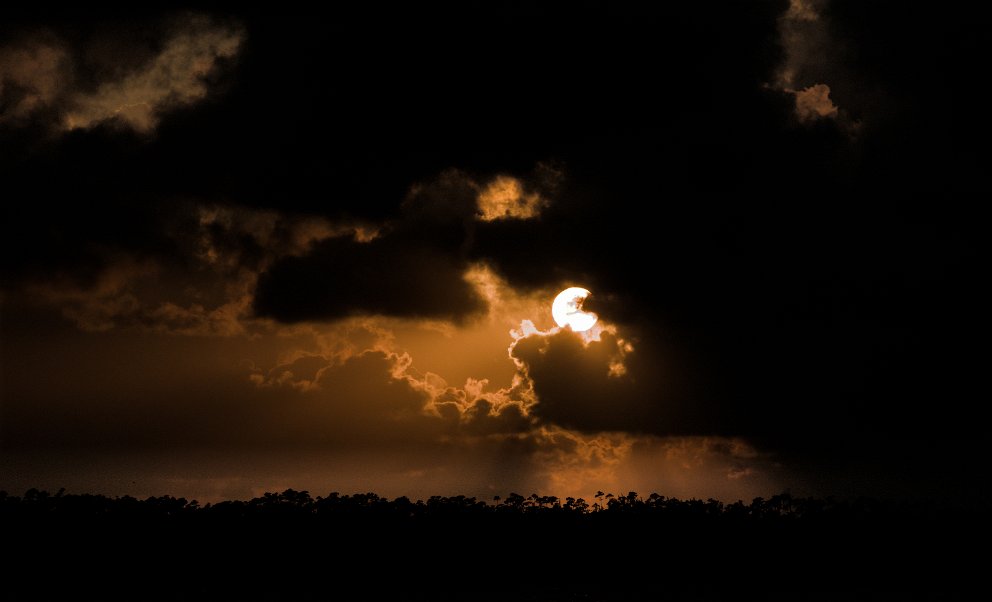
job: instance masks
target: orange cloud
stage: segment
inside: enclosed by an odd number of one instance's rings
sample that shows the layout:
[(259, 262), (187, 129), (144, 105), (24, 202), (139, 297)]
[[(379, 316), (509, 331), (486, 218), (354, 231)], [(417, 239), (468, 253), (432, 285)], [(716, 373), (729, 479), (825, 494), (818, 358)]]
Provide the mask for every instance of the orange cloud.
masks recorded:
[(56, 276), (38, 280), (27, 287), (27, 294), (61, 309), (64, 316), (84, 331), (104, 331), (119, 327), (152, 332), (192, 336), (229, 336), (248, 335), (276, 327), (267, 320), (253, 316), (252, 303), (259, 273), (277, 259), (306, 253), (314, 243), (333, 237), (346, 237), (361, 241), (375, 237), (374, 229), (355, 223), (334, 223), (319, 217), (285, 215), (277, 212), (226, 205), (185, 205), (173, 219), (176, 223), (170, 237), (182, 256), (179, 264), (160, 259), (147, 259), (108, 250), (101, 252), (102, 265), (94, 275), (81, 281)]
[(773, 87), (794, 97), (794, 115), (800, 123), (809, 124), (822, 119), (833, 119), (850, 135), (856, 135), (860, 123), (853, 122), (838, 108), (830, 97), (831, 88), (821, 80), (828, 74), (836, 74), (836, 67), (830, 63), (837, 51), (837, 45), (821, 13), (828, 0), (790, 0), (789, 7), (778, 20), (780, 39), (784, 53), (784, 60), (778, 70)]
[(213, 72), (221, 61), (236, 56), (244, 37), (244, 32), (237, 28), (218, 25), (203, 17), (193, 16), (168, 39), (160, 53), (140, 69), (117, 81), (104, 82), (94, 93), (78, 93), (71, 99), (69, 111), (63, 116), (63, 126), (67, 129), (87, 128), (104, 121), (115, 120), (138, 132), (146, 133), (156, 128), (161, 112), (195, 103), (208, 95), (208, 87), (205, 78)]
[(206, 98), (210, 91), (208, 80), (224, 62), (237, 56), (246, 34), (239, 26), (217, 23), (202, 15), (191, 15), (178, 21), (162, 43), (160, 50), (141, 65), (122, 74), (118, 73), (117, 65), (95, 75), (100, 80), (94, 91), (82, 85), (77, 73), (83, 66), (82, 58), (69, 54), (57, 39), (30, 39), (13, 46), (0, 49), (0, 94), (6, 101), (0, 121), (15, 122), (37, 119), (59, 130), (87, 129), (104, 123), (114, 123), (140, 133), (150, 133), (155, 129), (162, 115), (168, 111), (194, 104)]
[(804, 81), (813, 76), (810, 72), (821, 71), (820, 63), (825, 60), (824, 53), (830, 48), (830, 41), (825, 24), (820, 16), (820, 8), (826, 0), (791, 0), (788, 8), (778, 20), (780, 39), (784, 52), (784, 60), (778, 71), (775, 88), (790, 91), (797, 85), (797, 81)]
[[(519, 294), (485, 268), (477, 267), (476, 280), (489, 289), (490, 313), (478, 322), (438, 331), (422, 321), (379, 317), (353, 318), (330, 324), (259, 327), (231, 336), (158, 338), (177, 329), (186, 312), (174, 307), (170, 330), (123, 330), (112, 338), (126, 341), (127, 353), (103, 363), (68, 361), (58, 369), (65, 383), (64, 411), (71, 411), (80, 395), (89, 400), (86, 412), (43, 435), (32, 429), (54, 408), (20, 401), (34, 399), (15, 392), (39, 387), (37, 377), (13, 375), (10, 441), (22, 447), (35, 444), (38, 438), (100, 449), (101, 441), (130, 436), (151, 451), (136, 451), (125, 460), (105, 457), (102, 469), (139, 481), (142, 487), (207, 499), (247, 488), (273, 489), (289, 484), (319, 490), (359, 487), (392, 495), (422, 496), (449, 493), (491, 497), (512, 491), (592, 498), (596, 490), (725, 497), (773, 494), (776, 483), (767, 459), (740, 442), (716, 439), (700, 441), (635, 434), (596, 421), (597, 431), (568, 428), (547, 413), (538, 413), (546, 387), (530, 370), (520, 372), (507, 353), (512, 321), (528, 315), (546, 330), (521, 340), (537, 346), (572, 342), (602, 385), (626, 382), (627, 376), (609, 376), (611, 351), (618, 349), (615, 333), (603, 332), (598, 341), (585, 341), (564, 330), (550, 335), (549, 293)], [(476, 375), (449, 385), (446, 368), (436, 365), (434, 358), (410, 352), (420, 335), (439, 357), (461, 358), (482, 339), (491, 339), (490, 358), (465, 367)], [(135, 278), (139, 265), (101, 285), (106, 298), (130, 289), (140, 301), (143, 293)], [(64, 460), (51, 469), (70, 486), (87, 467)], [(188, 454), (156, 460), (157, 446), (170, 450), (181, 444)], [(513, 379), (489, 381), (491, 366), (505, 365)], [(172, 349), (173, 360), (162, 362), (162, 346)], [(142, 374), (130, 385), (119, 374)], [(227, 461), (211, 465), (218, 448)], [(614, 405), (604, 408), (620, 415), (624, 410)]]
[(800, 122), (809, 122), (824, 118), (836, 118), (838, 114), (838, 109), (830, 99), (830, 87), (824, 84), (817, 84), (795, 92), (796, 114)]
[(547, 206), (548, 201), (536, 192), (528, 192), (521, 181), (515, 178), (507, 176), (498, 176), (482, 189), (477, 198), (479, 214), (479, 220), (490, 221), (501, 219), (529, 219), (538, 216), (543, 208)]
[(47, 109), (61, 93), (66, 80), (67, 57), (64, 51), (51, 40), (25, 42), (21, 45), (0, 48), (0, 98), (5, 101), (0, 114), (0, 123), (23, 120), (40, 111)]

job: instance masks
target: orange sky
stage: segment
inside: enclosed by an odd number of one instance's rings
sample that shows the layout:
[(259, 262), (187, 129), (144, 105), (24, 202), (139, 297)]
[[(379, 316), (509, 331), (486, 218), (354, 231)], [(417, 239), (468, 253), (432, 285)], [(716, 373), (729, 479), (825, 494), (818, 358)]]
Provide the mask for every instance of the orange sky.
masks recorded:
[[(597, 490), (665, 491), (680, 495), (746, 499), (779, 488), (775, 464), (742, 440), (700, 437), (661, 437), (623, 433), (585, 434), (545, 422), (536, 424), (528, 409), (535, 401), (526, 374), (507, 353), (523, 319), (551, 333), (550, 289), (521, 296), (481, 266), (469, 275), (490, 303), (488, 312), (462, 325), (432, 321), (368, 317), (327, 324), (284, 326), (245, 317), (244, 334), (161, 332), (157, 324), (91, 331), (48, 322), (49, 333), (33, 329), (17, 299), (7, 300), (5, 321), (4, 365), (6, 468), (14, 486), (89, 488), (112, 494), (180, 494), (206, 500), (252, 495), (282, 487), (350, 491), (374, 490), (384, 495), (472, 494), (489, 497), (515, 491), (590, 497)], [(582, 382), (584, 369), (608, 370), (608, 365), (561, 366)], [(603, 399), (603, 413), (611, 412), (609, 397)], [(580, 335), (565, 332), (531, 337)]]
[[(414, 6), (391, 11), (356, 3), (324, 18), (250, 7), (191, 12), (135, 5), (129, 9), (12, 7), (0, 32), (0, 489), (44, 488), (131, 495), (172, 494), (211, 500), (284, 488), (400, 495), (592, 495), (597, 489), (733, 500), (777, 493), (929, 495), (972, 488), (985, 445), (979, 399), (984, 388), (985, 224), (974, 201), (988, 185), (983, 97), (967, 84), (983, 69), (987, 37), (970, 14), (836, 0), (784, 0), (779, 2), (562, 7)], [(583, 307), (601, 320), (585, 335), (555, 325), (550, 312), (556, 293), (574, 285), (593, 291)]]

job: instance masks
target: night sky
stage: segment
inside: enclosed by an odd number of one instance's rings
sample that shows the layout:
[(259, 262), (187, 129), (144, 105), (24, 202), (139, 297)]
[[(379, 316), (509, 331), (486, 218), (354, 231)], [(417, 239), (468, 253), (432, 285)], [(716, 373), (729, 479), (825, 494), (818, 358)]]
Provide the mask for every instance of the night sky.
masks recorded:
[[(0, 19), (0, 487), (16, 493), (32, 487), (117, 495), (182, 495), (209, 501), (284, 489), (372, 491), (391, 496), (543, 494), (592, 496), (597, 490), (737, 500), (789, 490), (797, 494), (988, 500), (985, 400), (988, 395), (987, 205), (990, 126), (984, 85), (991, 23), (970, 4), (785, 0), (777, 2), (596, 3), (461, 3), (410, 6), (294, 7), (97, 10), (5, 7)], [(554, 325), (550, 302), (569, 285), (593, 291), (585, 305), (600, 321), (584, 334)]]

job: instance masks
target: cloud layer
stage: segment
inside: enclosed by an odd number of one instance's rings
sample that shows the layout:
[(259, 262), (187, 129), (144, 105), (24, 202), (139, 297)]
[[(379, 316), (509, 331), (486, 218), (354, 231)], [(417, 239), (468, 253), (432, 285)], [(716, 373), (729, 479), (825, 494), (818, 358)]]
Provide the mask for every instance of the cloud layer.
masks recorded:
[[(36, 120), (57, 130), (87, 129), (104, 124), (115, 124), (146, 135), (154, 130), (162, 114), (203, 100), (209, 92), (208, 78), (215, 74), (219, 64), (236, 56), (244, 39), (244, 31), (234, 26), (218, 24), (201, 15), (189, 15), (175, 20), (161, 31), (162, 40), (144, 61), (119, 74), (119, 65), (128, 65), (135, 57), (101, 56), (99, 51), (88, 53), (91, 65), (84, 65), (55, 34), (25, 39), (0, 49), (0, 96), (5, 99), (0, 121), (20, 125), (30, 120)], [(88, 82), (79, 72), (89, 69), (97, 76), (96, 82)]]
[[(178, 447), (232, 450), (225, 468), (238, 483), (235, 455), (312, 448), (349, 466), (372, 461), (395, 481), (523, 487), (641, 478), (654, 474), (750, 492), (780, 463), (833, 469), (868, 457), (895, 458), (910, 440), (930, 449), (979, 435), (974, 393), (985, 389), (980, 349), (986, 337), (983, 224), (972, 202), (988, 189), (984, 102), (971, 83), (982, 68), (989, 40), (976, 15), (889, 3), (799, 0), (747, 5), (737, 2), (628, 7), (463, 9), (454, 13), (423, 7), (386, 19), (375, 8), (343, 7), (332, 21), (272, 10), (193, 16), (147, 12), (33, 14), (30, 6), (13, 11), (0, 36), (0, 285), (3, 291), (4, 449), (168, 450)], [(594, 291), (588, 307), (609, 326), (592, 341), (552, 328), (546, 306), (557, 291), (576, 284)]]

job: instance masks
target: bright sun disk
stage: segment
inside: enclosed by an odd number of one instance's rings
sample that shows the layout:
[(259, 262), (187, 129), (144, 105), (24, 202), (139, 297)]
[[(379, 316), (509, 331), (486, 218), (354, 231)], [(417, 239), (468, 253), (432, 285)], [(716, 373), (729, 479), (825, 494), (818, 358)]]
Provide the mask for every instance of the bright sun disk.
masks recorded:
[(594, 313), (582, 311), (582, 304), (590, 294), (589, 290), (579, 287), (570, 287), (559, 293), (554, 300), (552, 306), (552, 315), (558, 326), (564, 328), (567, 324), (574, 332), (583, 332), (592, 328), (598, 320), (598, 316)]

